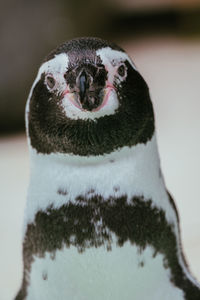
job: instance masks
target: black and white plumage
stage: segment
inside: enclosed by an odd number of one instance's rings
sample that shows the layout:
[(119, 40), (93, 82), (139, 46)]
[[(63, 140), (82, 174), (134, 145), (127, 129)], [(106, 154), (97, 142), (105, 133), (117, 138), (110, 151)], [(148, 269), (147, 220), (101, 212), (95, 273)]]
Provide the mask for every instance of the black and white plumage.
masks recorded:
[(60, 46), (48, 56), (41, 66), (28, 98), (26, 113), (26, 119), (31, 161), (31, 173), (24, 225), (24, 240), (23, 244), (24, 272), (22, 286), (15, 300), (43, 300), (50, 299), (99, 300), (130, 300), (134, 299), (147, 300), (184, 300), (200, 300), (200, 287), (190, 273), (184, 259), (181, 247), (178, 216), (175, 205), (166, 189), (160, 168), (155, 132), (153, 110), (147, 85), (126, 53), (117, 46), (96, 38), (80, 38), (68, 42)]

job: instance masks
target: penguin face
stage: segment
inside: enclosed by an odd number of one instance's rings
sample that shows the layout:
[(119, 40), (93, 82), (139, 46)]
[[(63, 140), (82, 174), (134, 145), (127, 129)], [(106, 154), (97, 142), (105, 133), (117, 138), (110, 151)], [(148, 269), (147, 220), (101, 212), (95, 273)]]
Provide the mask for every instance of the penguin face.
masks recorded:
[[(108, 78), (109, 73), (104, 64), (100, 63), (99, 57), (93, 57), (90, 53), (86, 53), (84, 57), (74, 62), (72, 57), (67, 59), (71, 61), (66, 66), (64, 72), (56, 72), (55, 70), (45, 72), (45, 81), (44, 81), (49, 92), (53, 94), (60, 99), (59, 105), (67, 117), (71, 119), (94, 119), (102, 116), (111, 114), (115, 112), (119, 105), (116, 92), (113, 83), (113, 79)], [(57, 61), (58, 57), (55, 57), (53, 60)], [(53, 62), (49, 61), (48, 66)], [(76, 57), (76, 52), (72, 54)]]
[(81, 38), (72, 40), (60, 46), (49, 54), (39, 70), (38, 75), (32, 87), (27, 106), (27, 118), (28, 132), (31, 144), (38, 152), (47, 153), (70, 153), (83, 156), (106, 154), (124, 146), (129, 146), (148, 141), (152, 136), (154, 129), (153, 111), (146, 83), (137, 71), (132, 61), (124, 51), (117, 46), (96, 38)]

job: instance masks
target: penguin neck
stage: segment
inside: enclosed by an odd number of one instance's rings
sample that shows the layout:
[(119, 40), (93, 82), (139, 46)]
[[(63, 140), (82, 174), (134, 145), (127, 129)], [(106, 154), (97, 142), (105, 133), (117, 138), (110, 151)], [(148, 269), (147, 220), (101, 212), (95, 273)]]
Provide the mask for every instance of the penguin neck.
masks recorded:
[(27, 205), (27, 213), (29, 220), (33, 221), (35, 213), (39, 210), (45, 210), (50, 206), (57, 208), (68, 203), (69, 201), (74, 202), (79, 196), (88, 197), (95, 195), (100, 195), (105, 199), (112, 197), (119, 197), (123, 195), (127, 195), (127, 200), (135, 196), (141, 196), (147, 199), (159, 199), (154, 201), (160, 201), (159, 191), (162, 193), (164, 189), (164, 184), (160, 170), (160, 163), (157, 148), (156, 136), (155, 135), (145, 144), (141, 144), (131, 147), (124, 147), (119, 150), (113, 152), (102, 156), (94, 156), (84, 157), (67, 154), (63, 154), (53, 153), (48, 155), (38, 153), (32, 148), (30, 154), (31, 160), (31, 173)]
[(108, 154), (91, 156), (82, 156), (71, 154), (58, 153), (54, 153), (48, 154), (38, 153), (31, 145), (29, 140), (30, 156), (31, 164), (32, 168), (40, 167), (42, 163), (42, 168), (45, 172), (45, 169), (54, 166), (59, 166), (60, 164), (64, 167), (70, 166), (75, 168), (84, 167), (88, 167), (104, 165), (104, 166), (111, 163), (115, 163), (127, 160), (132, 162), (132, 170), (136, 168), (140, 169), (152, 162), (156, 169), (160, 163), (157, 147), (156, 135), (155, 132), (151, 139), (145, 143), (139, 143), (130, 147), (129, 146), (125, 146)]

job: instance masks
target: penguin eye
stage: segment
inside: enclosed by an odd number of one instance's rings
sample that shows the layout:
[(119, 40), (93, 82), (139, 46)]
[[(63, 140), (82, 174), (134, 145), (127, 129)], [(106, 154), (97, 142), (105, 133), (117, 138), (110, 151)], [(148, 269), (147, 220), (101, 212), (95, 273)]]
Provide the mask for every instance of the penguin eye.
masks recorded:
[(48, 76), (47, 75), (46, 80), (48, 87), (52, 89), (55, 85), (55, 80), (52, 76)]
[(123, 77), (124, 77), (126, 70), (125, 71), (125, 67), (123, 64), (119, 66), (117, 71), (120, 76)]

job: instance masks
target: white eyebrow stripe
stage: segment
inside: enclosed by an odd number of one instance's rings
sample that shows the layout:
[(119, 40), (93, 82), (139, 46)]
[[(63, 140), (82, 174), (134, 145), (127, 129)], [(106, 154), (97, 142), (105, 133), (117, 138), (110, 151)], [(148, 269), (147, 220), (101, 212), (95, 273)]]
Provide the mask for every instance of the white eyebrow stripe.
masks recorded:
[(31, 88), (28, 98), (26, 106), (26, 127), (28, 127), (28, 121), (29, 105), (33, 90), (35, 87), (38, 81), (40, 80), (42, 73), (65, 73), (68, 67), (69, 63), (69, 58), (67, 54), (65, 53), (60, 53), (62, 54), (55, 55), (52, 59), (45, 62), (40, 66), (39, 70)]
[(135, 65), (129, 56), (124, 52), (117, 50), (113, 50), (113, 49), (109, 47), (104, 47), (106, 48), (102, 48), (96, 51), (96, 54), (100, 56), (101, 59), (104, 64), (111, 63), (112, 60), (119, 61), (117, 62), (128, 60), (132, 67), (136, 70), (137, 70), (136, 66)]
[(42, 74), (43, 73), (62, 73), (64, 74), (67, 70), (69, 63), (69, 58), (67, 54), (65, 53), (60, 53), (62, 54), (55, 55), (55, 57), (43, 63), (40, 67), (38, 73), (34, 82), (32, 86), (30, 94), (32, 94), (32, 91), (38, 81), (39, 81)]

